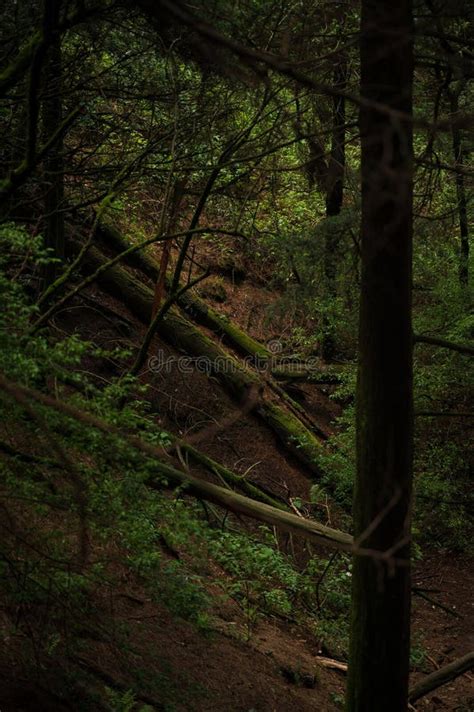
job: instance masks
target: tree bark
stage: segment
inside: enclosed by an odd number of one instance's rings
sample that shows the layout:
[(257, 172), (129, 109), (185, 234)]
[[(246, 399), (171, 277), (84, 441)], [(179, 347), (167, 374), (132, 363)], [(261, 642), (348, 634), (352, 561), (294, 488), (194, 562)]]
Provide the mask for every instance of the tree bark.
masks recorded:
[[(61, 37), (57, 30), (59, 25), (61, 3), (57, 0), (45, 0), (45, 22), (48, 26), (44, 36), (52, 37), (48, 51), (45, 75), (45, 87), (46, 97), (43, 103), (43, 124), (44, 144), (52, 136), (61, 124), (63, 119), (62, 98), (62, 60)], [(65, 237), (64, 214), (61, 210), (64, 197), (64, 176), (63, 141), (61, 137), (51, 149), (45, 160), (45, 178), (46, 184), (45, 207), (45, 246), (51, 249), (51, 256), (62, 261), (65, 256)], [(58, 268), (58, 262), (53, 262), (46, 265), (44, 273), (44, 279), (47, 286), (53, 282), (56, 276)]]
[[(411, 298), (412, 268), (412, 129), (413, 25), (411, 0), (362, 0), (360, 47), (361, 63), (361, 94), (365, 101), (360, 111), (362, 192), (362, 261), (357, 399), (357, 471), (354, 498), (354, 534), (356, 542), (377, 553), (390, 551), (397, 560), (382, 565), (373, 558), (354, 558), (350, 658), (346, 709), (350, 712), (401, 712), (407, 709), (409, 661), (410, 605), (410, 538), (413, 426)], [(372, 101), (407, 115), (407, 119), (396, 119), (372, 106)]]
[[(168, 265), (171, 253), (172, 244), (172, 240), (166, 240), (163, 245), (158, 274), (157, 273), (152, 313), (152, 318), (155, 316), (159, 309), (164, 296), (166, 285), (166, 280)], [(185, 182), (177, 180), (174, 185), (170, 202), (168, 219), (166, 225), (167, 232), (172, 233), (177, 221), (178, 212), (184, 194)]]
[(300, 534), (310, 541), (329, 546), (338, 550), (349, 551), (353, 550), (353, 539), (351, 535), (325, 526), (317, 522), (254, 500), (230, 490), (200, 479), (176, 469), (161, 461), (163, 450), (133, 435), (128, 434), (116, 426), (70, 404), (8, 380), (0, 372), (0, 389), (21, 404), (33, 401), (54, 409), (82, 423), (95, 428), (108, 435), (113, 433), (119, 436), (132, 447), (152, 458), (156, 474), (151, 475), (143, 484), (161, 491), (165, 486), (163, 478), (169, 487), (184, 487), (187, 493), (197, 498), (212, 502), (239, 515), (244, 515), (291, 533)]
[(465, 184), (465, 179), (463, 173), (463, 150), (461, 129), (456, 125), (455, 120), (459, 112), (459, 98), (458, 89), (449, 91), (450, 105), (452, 117), (454, 121), (452, 127), (452, 140), (455, 165), (459, 169), (456, 173), (456, 187), (459, 219), (460, 239), (459, 266), (459, 279), (462, 287), (467, 287), (469, 279), (469, 229), (467, 207), (467, 200)]

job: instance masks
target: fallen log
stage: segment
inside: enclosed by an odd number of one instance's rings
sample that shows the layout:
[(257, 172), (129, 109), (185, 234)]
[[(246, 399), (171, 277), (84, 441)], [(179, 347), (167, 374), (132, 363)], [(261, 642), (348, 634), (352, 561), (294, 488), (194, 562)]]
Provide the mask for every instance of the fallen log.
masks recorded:
[[(220, 315), (195, 294), (186, 293), (178, 299), (178, 305), (196, 321), (225, 339), (227, 343), (242, 355), (251, 357), (252, 360), (260, 363), (262, 367), (272, 359), (272, 354), (268, 349), (231, 322), (228, 317)], [(112, 227), (101, 223), (97, 229), (97, 237), (117, 252), (124, 252), (129, 249), (131, 244), (119, 231)], [(130, 265), (139, 269), (147, 276), (154, 281), (158, 278), (159, 264), (150, 256), (141, 250), (128, 255), (126, 260)], [(170, 288), (170, 280), (167, 280), (167, 287)]]
[[(228, 317), (216, 312), (194, 293), (186, 291), (182, 293), (176, 301), (183, 311), (194, 321), (210, 330), (219, 336), (239, 354), (244, 356), (248, 365), (254, 366), (261, 377), (274, 376), (271, 370), (274, 365), (278, 367), (278, 357), (271, 353), (268, 349), (230, 321)], [(143, 250), (130, 252), (131, 243), (116, 228), (100, 223), (97, 228), (96, 233), (98, 239), (118, 253), (126, 253), (124, 261), (142, 272), (154, 282), (158, 279), (159, 267), (158, 263)], [(323, 439), (327, 439), (327, 435), (311, 419), (303, 407), (299, 404), (285, 391), (269, 378), (268, 384), (306, 426), (313, 430)], [(166, 285), (170, 287), (170, 279)]]
[[(323, 443), (299, 418), (295, 413), (271, 400), (265, 389), (265, 384), (255, 372), (242, 365), (219, 344), (204, 334), (175, 309), (171, 309), (161, 323), (159, 331), (160, 336), (170, 344), (193, 358), (187, 365), (216, 377), (231, 395), (242, 401), (252, 389), (262, 389), (262, 396), (256, 407), (256, 412), (276, 434), (287, 449), (299, 459), (313, 474), (321, 475), (319, 461)], [(153, 300), (153, 291), (138, 281), (125, 269), (116, 264), (98, 274), (98, 281), (109, 293), (125, 302), (128, 308), (143, 322), (148, 324), (151, 315)], [(108, 259), (95, 247), (91, 247), (85, 258), (85, 266), (94, 272), (103, 267)], [(151, 369), (161, 367), (159, 360), (154, 364), (150, 358), (149, 363)]]
[(181, 450), (189, 455), (190, 459), (195, 462), (204, 466), (208, 471), (221, 478), (226, 484), (236, 486), (247, 495), (255, 500), (269, 505), (281, 510), (286, 510), (285, 505), (274, 497), (268, 494), (242, 476), (238, 475), (220, 463), (211, 458), (184, 441), (176, 441)]
[(410, 689), (408, 699), (412, 703), (436, 689), (442, 686), (474, 668), (474, 652), (470, 652), (464, 656), (459, 658), (443, 667), (426, 676)]
[(347, 663), (344, 663), (333, 659), (318, 655), (315, 659), (318, 664), (325, 668), (335, 670), (343, 673), (347, 673), (348, 667)]
[[(213, 503), (239, 515), (244, 515), (291, 533), (302, 535), (305, 539), (343, 551), (355, 551), (352, 535), (324, 526), (319, 523), (254, 500), (230, 490), (192, 476), (161, 461), (163, 451), (154, 445), (124, 431), (118, 427), (70, 404), (38, 391), (12, 382), (0, 372), (0, 389), (11, 398), (24, 407), (28, 407), (28, 403), (35, 402), (51, 408), (87, 426), (95, 428), (107, 435), (115, 434), (133, 448), (140, 451), (153, 460), (154, 469), (157, 475), (152, 475), (143, 483), (149, 487), (161, 491), (165, 486), (180, 487), (188, 494)], [(358, 550), (363, 555), (367, 554), (362, 550)], [(375, 555), (370, 551), (369, 556)]]
[(474, 356), (474, 346), (467, 344), (461, 344), (452, 342), (444, 339), (422, 335), (414, 335), (414, 343), (421, 343), (451, 350), (467, 355)]

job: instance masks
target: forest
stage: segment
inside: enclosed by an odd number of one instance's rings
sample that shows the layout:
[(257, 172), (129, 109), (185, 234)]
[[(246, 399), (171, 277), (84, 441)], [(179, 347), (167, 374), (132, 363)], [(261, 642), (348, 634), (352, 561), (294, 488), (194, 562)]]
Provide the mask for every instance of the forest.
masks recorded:
[(474, 313), (471, 239), (474, 211), (474, 3), (469, 0), (4, 0), (0, 9), (0, 293), (0, 712), (356, 712), (474, 712), (474, 511), (473, 477)]

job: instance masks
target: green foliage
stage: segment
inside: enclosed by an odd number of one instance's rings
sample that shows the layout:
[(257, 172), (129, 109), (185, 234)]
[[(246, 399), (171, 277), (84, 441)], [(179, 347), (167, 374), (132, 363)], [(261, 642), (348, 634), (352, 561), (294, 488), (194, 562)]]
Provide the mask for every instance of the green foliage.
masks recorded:
[(348, 559), (342, 556), (336, 562), (315, 556), (310, 558), (304, 569), (299, 570), (291, 559), (278, 550), (272, 535), (265, 528), (261, 528), (262, 540), (255, 540), (245, 535), (227, 532), (213, 538), (210, 547), (211, 554), (231, 578), (223, 580), (226, 592), (240, 603), (245, 614), (247, 633), (249, 639), (259, 618), (264, 615), (273, 615), (291, 619), (310, 618), (312, 628), (318, 640), (336, 654), (347, 656), (348, 612), (350, 602), (351, 568)]
[(427, 665), (427, 652), (420, 635), (413, 635), (412, 637), (410, 653), (410, 668), (427, 674), (432, 670)]
[(298, 575), (287, 559), (275, 548), (275, 543), (265, 534), (268, 543), (257, 542), (244, 535), (225, 532), (214, 538), (210, 546), (211, 554), (232, 578), (226, 585), (226, 592), (241, 603), (246, 617), (248, 638), (259, 616), (265, 613), (273, 613), (288, 616), (292, 612), (291, 596), (297, 585)]
[(106, 688), (106, 692), (111, 709), (114, 712), (150, 712), (151, 708), (148, 706), (142, 706), (137, 709), (136, 702), (136, 698), (135, 694), (131, 689), (124, 692), (117, 691), (110, 688)]
[[(243, 232), (249, 239), (244, 242), (200, 236), (195, 265), (204, 257), (221, 272), (239, 271), (279, 290), (267, 316), (286, 351), (303, 358), (314, 356), (328, 336), (334, 337), (337, 357), (352, 361), (357, 349), (357, 309), (359, 286), (360, 159), (355, 108), (347, 101), (343, 208), (337, 217), (326, 218), (327, 176), (308, 176), (314, 138), (324, 162), (330, 154), (332, 98), (303, 89), (272, 71), (266, 75), (217, 51), (221, 73), (211, 71), (206, 43), (193, 42), (164, 17), (158, 43), (155, 26), (143, 16), (106, 1), (102, 12), (62, 33), (64, 116), (76, 105), (84, 108), (63, 139), (64, 199), (61, 210), (76, 231), (79, 215), (93, 204), (137, 239), (154, 235), (160, 222), (187, 226), (209, 180), (214, 182), (199, 223)], [(330, 561), (305, 552), (297, 564), (265, 528), (250, 535), (214, 525), (218, 517), (189, 502), (185, 487), (171, 494), (152, 462), (112, 434), (105, 434), (45, 407), (2, 396), (0, 402), (2, 422), (0, 476), (5, 523), (0, 548), (0, 591), (7, 610), (29, 642), (28, 651), (40, 666), (70, 646), (80, 620), (93, 615), (98, 596), (131, 578), (173, 613), (209, 630), (212, 599), (207, 590), (214, 576), (243, 608), (249, 637), (261, 615), (307, 620), (319, 641), (336, 654), (346, 656), (351, 567), (345, 556)], [(35, 231), (44, 227), (43, 198), (49, 189), (46, 154), (2, 209), (2, 216), (25, 215), (29, 229), (16, 222), (0, 223), (0, 371), (13, 381), (53, 394), (156, 446), (168, 448), (173, 438), (157, 423), (142, 383), (126, 375), (131, 351), (124, 348), (105, 348), (61, 331), (57, 325), (36, 334), (31, 331), (46, 267), (56, 260)], [(456, 214), (459, 201), (455, 173), (441, 166), (453, 163), (450, 131), (428, 136), (415, 130), (416, 182), (414, 265), (414, 331), (468, 343), (474, 339), (473, 290), (458, 284), (459, 238)], [(430, 418), (417, 418), (415, 458), (416, 488), (415, 532), (418, 543), (469, 550), (473, 534), (469, 421)], [(357, 93), (351, 84), (360, 72), (351, 42), (359, 28), (359, 9), (345, 7), (343, 19), (327, 6), (308, 7), (297, 0), (276, 24), (268, 22), (268, 3), (261, 0), (241, 4), (223, 0), (207, 19), (220, 32), (304, 66), (308, 57), (322, 58), (314, 79), (329, 82), (335, 45), (344, 47), (350, 69), (348, 93)], [(39, 146), (47, 133), (47, 92), (38, 92), (40, 122), (26, 126), (34, 115), (34, 87), (26, 92), (27, 61), (16, 76), (14, 56), (24, 61), (40, 34), (40, 3), (6, 3), (2, 78), (9, 81), (0, 116), (4, 138), (2, 186), (24, 158), (25, 136), (36, 130)], [(329, 493), (349, 513), (355, 472), (355, 367), (349, 365), (332, 397), (345, 407), (336, 432), (317, 456), (323, 475), (310, 491), (316, 517)], [(473, 365), (465, 356), (419, 345), (415, 349), (415, 398), (417, 411), (469, 411), (472, 407)], [(423, 118), (451, 113), (441, 68), (421, 67), (416, 76), (416, 115)], [(118, 712), (139, 708), (138, 688), (127, 691), (109, 690), (110, 707)], [(459, 40), (460, 54), (470, 23), (456, 13), (440, 20)], [(202, 284), (201, 293), (221, 303), (228, 297), (221, 277)], [(185, 200), (171, 216), (169, 195), (178, 180), (185, 185)], [(112, 362), (116, 368), (106, 382), (93, 377), (95, 364)], [(459, 108), (463, 113), (471, 102), (472, 87), (460, 85)], [(311, 449), (309, 437), (293, 436), (296, 447)], [(423, 663), (423, 650), (414, 645), (412, 663)], [(41, 67), (39, 86), (52, 86)], [(470, 140), (461, 124), (465, 157)], [(23, 45), (23, 37), (33, 36), (34, 44)], [(423, 47), (429, 35), (416, 38)]]
[(341, 709), (344, 709), (345, 703), (345, 696), (339, 693), (334, 693), (333, 691), (330, 696), (333, 703)]
[[(301, 602), (318, 609), (312, 581), (319, 570), (316, 564), (310, 564), (305, 572), (298, 572), (290, 558), (280, 552), (273, 537), (263, 528), (257, 538), (226, 531), (218, 532), (208, 526), (201, 508), (178, 497), (173, 498), (143, 486), (152, 476), (156, 481), (153, 463), (137, 453), (114, 434), (107, 435), (55, 411), (35, 405), (33, 418), (24, 418), (23, 406), (2, 401), (2, 407), (12, 412), (28, 445), (34, 463), (24, 472), (21, 453), (2, 462), (1, 475), (9, 499), (25, 503), (23, 530), (26, 546), (20, 561), (15, 543), (7, 543), (2, 564), (3, 592), (14, 605), (44, 603), (52, 611), (51, 595), (62, 603), (49, 618), (47, 634), (42, 630), (40, 647), (44, 656), (54, 656), (64, 643), (59, 621), (80, 619), (91, 611), (93, 591), (114, 581), (113, 563), (118, 555), (122, 565), (135, 574), (153, 597), (169, 606), (173, 614), (192, 620), (203, 630), (208, 630), (210, 601), (202, 574), (207, 569), (209, 556), (228, 574), (226, 592), (242, 604), (249, 637), (255, 623), (261, 615), (301, 616)], [(2, 366), (8, 377), (41, 389), (46, 380), (54, 378), (57, 395), (64, 398), (67, 388), (70, 402), (127, 431), (137, 434), (154, 445), (170, 445), (170, 435), (156, 427), (142, 387), (132, 378), (113, 379), (99, 387), (81, 367), (83, 359), (113, 359), (116, 364), (127, 357), (128, 351), (102, 349), (75, 336), (56, 339), (43, 332), (26, 338), (32, 311), (22, 285), (5, 281), (6, 313), (24, 314), (6, 331)], [(345, 595), (341, 598), (331, 572), (327, 577), (324, 612), (330, 618), (348, 604)], [(102, 554), (83, 571), (76, 569), (83, 527), (94, 550), (98, 547)], [(135, 703), (132, 692), (115, 698), (116, 709), (126, 709)], [(58, 472), (59, 482), (51, 489), (47, 473), (52, 466)], [(26, 234), (14, 234), (18, 249), (25, 251)], [(186, 552), (186, 557), (170, 560), (167, 551)], [(326, 640), (331, 637), (322, 623), (318, 635)], [(62, 453), (74, 453), (74, 463), (62, 460)], [(34, 551), (27, 548), (34, 539)], [(65, 562), (52, 566), (51, 560)], [(17, 355), (7, 360), (6, 353)], [(55, 447), (44, 450), (47, 443)]]
[[(415, 483), (415, 514), (414, 531), (416, 542), (422, 545), (429, 543), (439, 546), (465, 550), (470, 547), (474, 530), (472, 493), (469, 485), (471, 465), (466, 448), (466, 441), (463, 436), (446, 440), (445, 434), (446, 422), (439, 424), (437, 418), (420, 418), (416, 418), (415, 456), (414, 461)], [(348, 512), (352, 503), (352, 493), (355, 474), (355, 386), (356, 368), (347, 368), (342, 373), (342, 383), (333, 392), (332, 399), (348, 403), (338, 421), (338, 433), (330, 438), (328, 446), (322, 455), (323, 473), (321, 483)], [(449, 401), (453, 410), (463, 410), (459, 403), (468, 394), (471, 371), (462, 361), (464, 357), (458, 354), (445, 353), (433, 355), (425, 364), (417, 357), (415, 372), (415, 406), (418, 411), (428, 406), (429, 410), (449, 410)], [(312, 500), (317, 503), (322, 495), (317, 484), (312, 490)], [(462, 366), (467, 381), (463, 384), (459, 383), (458, 373)], [(415, 554), (419, 555), (419, 550), (415, 548)]]
[[(204, 624), (208, 600), (199, 579), (180, 561), (171, 563), (162, 555), (162, 537), (182, 546), (202, 526), (194, 516), (192, 507), (187, 511), (182, 501), (145, 487), (143, 483), (155, 475), (153, 463), (137, 454), (118, 437), (104, 434), (78, 421), (38, 404), (24, 407), (23, 403), (1, 397), (0, 407), (3, 423), (10, 422), (8, 455), (0, 460), (1, 491), (8, 516), (23, 533), (19, 541), (12, 532), (2, 538), (0, 551), (1, 593), (8, 606), (20, 606), (23, 612), (18, 623), (35, 637), (36, 655), (52, 657), (64, 643), (63, 627), (73, 628), (78, 620), (92, 612), (92, 594), (99, 588), (110, 585), (117, 574), (114, 569), (117, 552), (122, 565), (137, 574), (153, 596), (171, 606), (174, 613)], [(57, 395), (117, 426), (136, 434), (156, 445), (168, 446), (171, 441), (169, 434), (157, 428), (144, 400), (129, 399), (144, 391), (134, 379), (117, 379), (100, 388), (81, 367), (84, 359), (112, 359), (116, 363), (127, 357), (128, 351), (100, 348), (75, 336), (56, 338), (46, 333), (28, 334), (30, 321), (36, 312), (28, 297), (29, 280), (18, 279), (42, 262), (44, 255), (40, 238), (33, 240), (20, 228), (3, 224), (0, 234), (4, 270), (0, 272), (0, 287), (3, 305), (0, 335), (0, 369), (9, 379), (41, 389), (52, 382)], [(48, 610), (48, 616), (38, 630), (33, 623), (38, 606)], [(85, 567), (80, 559), (92, 546), (92, 558)], [(125, 407), (118, 406), (123, 397), (129, 398)]]

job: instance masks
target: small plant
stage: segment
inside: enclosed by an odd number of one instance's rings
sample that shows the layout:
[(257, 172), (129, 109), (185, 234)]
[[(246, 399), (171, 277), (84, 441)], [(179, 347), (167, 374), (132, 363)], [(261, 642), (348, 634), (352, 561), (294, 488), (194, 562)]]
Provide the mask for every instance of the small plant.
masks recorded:
[(123, 692), (107, 687), (105, 689), (111, 711), (112, 712), (153, 712), (154, 708), (149, 705), (140, 705), (137, 703), (136, 694), (131, 689)]
[(331, 693), (330, 696), (331, 701), (337, 706), (341, 709), (344, 709), (345, 703), (345, 696), (339, 693)]
[(211, 541), (210, 551), (218, 563), (233, 577), (226, 590), (228, 594), (240, 602), (245, 615), (247, 634), (247, 638), (250, 638), (256, 622), (260, 616), (266, 613), (287, 616), (292, 613), (291, 593), (297, 589), (298, 575), (289, 562), (279, 551), (274, 548), (274, 543), (270, 538), (268, 530), (260, 528), (266, 542), (255, 541), (245, 535), (225, 533)]

